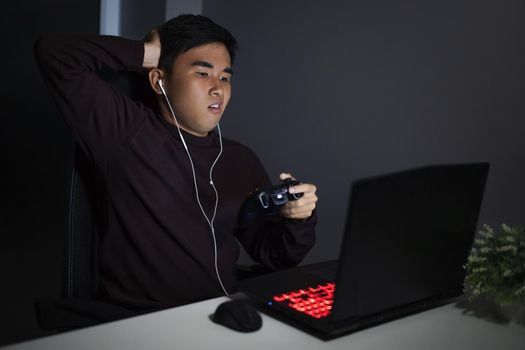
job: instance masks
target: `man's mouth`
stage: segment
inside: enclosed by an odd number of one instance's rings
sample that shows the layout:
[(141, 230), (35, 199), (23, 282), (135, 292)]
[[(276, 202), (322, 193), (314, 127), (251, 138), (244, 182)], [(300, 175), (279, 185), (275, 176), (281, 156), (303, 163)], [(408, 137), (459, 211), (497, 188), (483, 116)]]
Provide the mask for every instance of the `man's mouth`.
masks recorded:
[(221, 109), (221, 107), (220, 103), (216, 103), (212, 104), (208, 106), (208, 110), (209, 110), (214, 113), (220, 113)]

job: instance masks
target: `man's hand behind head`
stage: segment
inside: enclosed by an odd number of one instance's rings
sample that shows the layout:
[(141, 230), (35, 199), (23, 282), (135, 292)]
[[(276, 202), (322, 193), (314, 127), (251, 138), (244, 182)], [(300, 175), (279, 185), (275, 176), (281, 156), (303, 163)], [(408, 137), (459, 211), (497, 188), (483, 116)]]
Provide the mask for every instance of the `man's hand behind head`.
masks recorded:
[(144, 53), (143, 68), (148, 70), (159, 67), (158, 66), (161, 50), (161, 43), (159, 35), (157, 29), (153, 29), (148, 33), (144, 39)]

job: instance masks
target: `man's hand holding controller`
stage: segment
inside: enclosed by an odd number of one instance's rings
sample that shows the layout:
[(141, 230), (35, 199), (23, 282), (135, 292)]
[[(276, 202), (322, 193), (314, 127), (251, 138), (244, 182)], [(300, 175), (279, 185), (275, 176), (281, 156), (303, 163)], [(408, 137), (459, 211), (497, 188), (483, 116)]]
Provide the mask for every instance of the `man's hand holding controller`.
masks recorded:
[[(302, 220), (308, 219), (312, 214), (315, 209), (318, 198), (316, 194), (316, 185), (305, 183), (300, 183), (289, 188), (288, 191), (291, 195), (302, 193), (302, 196), (296, 200), (288, 201), (281, 209), (282, 216), (289, 219)], [(279, 178), (283, 181), (289, 179), (296, 180), (290, 173), (282, 173)]]
[(316, 207), (316, 203), (318, 199), (315, 193), (317, 188), (312, 184), (300, 183), (288, 173), (284, 173), (279, 176), (283, 183), (279, 185), (269, 189), (260, 190), (250, 195), (245, 201), (241, 207), (238, 217), (238, 223), (242, 226), (249, 226), (264, 217), (272, 217), (279, 215), (288, 219), (299, 220), (305, 220), (309, 218)]

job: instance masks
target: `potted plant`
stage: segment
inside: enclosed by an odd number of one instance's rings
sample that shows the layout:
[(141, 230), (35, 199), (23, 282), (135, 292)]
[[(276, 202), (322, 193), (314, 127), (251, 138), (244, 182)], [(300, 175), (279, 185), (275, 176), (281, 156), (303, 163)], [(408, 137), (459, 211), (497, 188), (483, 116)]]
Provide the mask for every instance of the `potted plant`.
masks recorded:
[(507, 321), (525, 322), (525, 226), (511, 227), (503, 223), (498, 231), (487, 225), (483, 225), (475, 241), (467, 262), (465, 266), (466, 276), (464, 283), (464, 291), (470, 302), (477, 303), (491, 304), (496, 313), (495, 317)]

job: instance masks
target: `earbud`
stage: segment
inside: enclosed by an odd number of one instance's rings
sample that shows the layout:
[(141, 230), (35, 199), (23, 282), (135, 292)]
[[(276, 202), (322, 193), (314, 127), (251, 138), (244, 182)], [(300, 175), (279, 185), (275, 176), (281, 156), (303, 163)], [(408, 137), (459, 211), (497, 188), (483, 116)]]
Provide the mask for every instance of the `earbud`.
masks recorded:
[(163, 94), (166, 95), (166, 92), (165, 92), (163, 84), (163, 80), (161, 79), (159, 79), (157, 84), (158, 84)]

